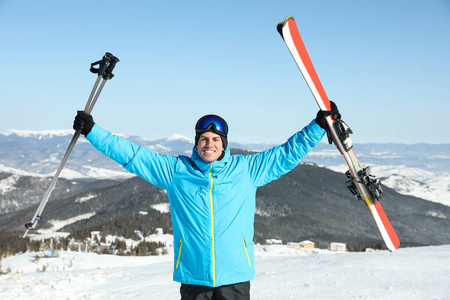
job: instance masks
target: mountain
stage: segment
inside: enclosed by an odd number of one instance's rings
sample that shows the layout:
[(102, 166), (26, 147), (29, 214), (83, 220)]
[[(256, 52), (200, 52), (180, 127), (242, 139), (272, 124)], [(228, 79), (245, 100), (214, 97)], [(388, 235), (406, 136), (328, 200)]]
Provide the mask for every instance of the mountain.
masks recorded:
[[(330, 242), (344, 242), (351, 248), (355, 248), (382, 243), (382, 239), (370, 214), (364, 203), (357, 201), (345, 187), (346, 178), (342, 174), (311, 164), (301, 164), (291, 172), (283, 176), (278, 180), (258, 189), (256, 198), (255, 241), (263, 242), (268, 238), (280, 239), (286, 242), (306, 240), (313, 240), (319, 247), (326, 248)], [(44, 214), (44, 221), (37, 228), (43, 232), (53, 232), (58, 231), (71, 232), (85, 228), (89, 230), (100, 230), (102, 223), (111, 221), (119, 224), (118, 220), (124, 220), (133, 226), (132, 231), (138, 229), (149, 235), (153, 227), (163, 227), (165, 232), (171, 232), (170, 217), (166, 192), (137, 177), (118, 182), (99, 181), (75, 191), (72, 187), (81, 184), (64, 180), (57, 183), (59, 195), (52, 196), (53, 201), (47, 205)], [(383, 187), (385, 194), (383, 206), (399, 236), (403, 247), (413, 246), (450, 244), (450, 207), (413, 197), (400, 194), (387, 187)], [(0, 215), (0, 231), (24, 230), (24, 224), (30, 220), (36, 208), (36, 203), (25, 208)], [(33, 185), (22, 190), (25, 198), (17, 202), (26, 202), (26, 190), (34, 190)], [(145, 227), (148, 222), (153, 222), (152, 226)], [(139, 223), (132, 223), (139, 218)]]
[[(301, 165), (282, 178), (258, 190), (257, 197), (258, 208), (266, 208), (263, 214), (259, 213), (255, 223), (258, 229), (256, 235), (261, 233), (282, 239), (289, 236), (289, 240), (301, 241), (306, 239), (317, 241), (320, 246), (329, 241), (340, 241), (345, 242), (354, 247), (376, 243), (380, 241), (379, 234), (366, 205), (351, 196), (344, 183), (346, 179), (344, 175), (313, 165)], [(448, 230), (450, 223), (450, 207), (414, 197), (400, 194), (383, 185), (384, 197), (382, 201), (383, 207), (398, 235), (403, 246), (413, 246), (424, 245), (428, 243), (447, 244), (450, 240), (450, 234)], [(272, 214), (272, 208), (276, 208)]]
[[(370, 166), (373, 174), (381, 178), (382, 183), (394, 189), (400, 193), (421, 198), (450, 206), (450, 144), (355, 144), (353, 148), (363, 166)], [(348, 169), (339, 153), (335, 147), (321, 142), (317, 147), (302, 160), (305, 161), (310, 161), (333, 170), (344, 173)]]
[[(54, 174), (58, 167), (65, 153), (73, 135), (73, 131), (68, 130), (35, 132), (36, 131), (18, 131), (12, 130), (8, 132), (0, 135), (0, 171), (14, 173), (49, 176)], [(70, 179), (122, 179), (130, 177), (124, 169), (119, 165), (106, 157), (101, 153), (93, 148), (85, 138), (81, 136), (76, 144), (66, 165), (62, 172), (61, 176)], [(139, 145), (144, 146), (163, 154), (170, 155), (178, 155), (192, 151), (194, 141), (180, 136), (175, 135), (167, 139), (153, 141), (139, 137), (120, 135)]]
[[(414, 196), (450, 206), (450, 144), (393, 144), (355, 144), (354, 148), (363, 166), (370, 166), (374, 174), (382, 179), (384, 184), (403, 194)], [(56, 171), (69, 144), (74, 130), (32, 131), (11, 130), (0, 135), (0, 172), (33, 176), (51, 176)], [(84, 137), (80, 137), (65, 167), (62, 172), (61, 177), (68, 179), (96, 180), (103, 179), (124, 179), (132, 177), (123, 168), (93, 148)], [(174, 135), (166, 139), (152, 140), (135, 136), (127, 136), (119, 134), (137, 144), (154, 150), (159, 153), (169, 155), (191, 155), (195, 140), (178, 135)], [(311, 162), (338, 172), (344, 173), (347, 169), (344, 161), (335, 146), (322, 142), (311, 153), (304, 157), (303, 162)], [(274, 145), (260, 144), (241, 144), (230, 141), (229, 146), (236, 149), (259, 151), (270, 148)], [(9, 184), (0, 180), (0, 186)]]
[[(15, 174), (5, 173), (0, 173), (0, 215), (6, 213), (18, 211), (29, 207), (40, 202), (49, 186), (51, 181), (51, 177), (45, 177), (23, 176)], [(87, 181), (77, 181), (60, 178), (58, 181), (49, 201), (52, 201), (65, 198), (76, 195), (88, 190), (105, 187), (117, 184), (117, 181), (107, 180)]]
[[(365, 205), (355, 200), (346, 188), (343, 160), (335, 147), (322, 142), (303, 159), (304, 163), (280, 179), (259, 189), (257, 193), (257, 213), (255, 217), (255, 239), (260, 242), (267, 238), (274, 238), (288, 241), (313, 240), (321, 247), (332, 241), (345, 242), (351, 247), (380, 243), (381, 238)], [(145, 226), (139, 230), (149, 230), (157, 225), (170, 233), (170, 215), (165, 192), (128, 173), (120, 166), (96, 150), (82, 137), (77, 144), (57, 184), (44, 213), (44, 222), (38, 227), (42, 231), (70, 231), (97, 228), (106, 222), (115, 222), (119, 224), (124, 219), (134, 227), (136, 220)], [(23, 224), (29, 221), (49, 184), (51, 177), (59, 165), (72, 135), (72, 131), (28, 132), (11, 131), (0, 135), (0, 203), (1, 212), (0, 230), (23, 230)], [(424, 194), (435, 200), (445, 200), (448, 196), (449, 144), (435, 145), (364, 144), (354, 146), (363, 164), (371, 166), (375, 174), (382, 177), (383, 181), (405, 194)], [(450, 215), (448, 206), (397, 193), (384, 185), (385, 196), (383, 206), (397, 231), (403, 246), (434, 245), (450, 243), (448, 230)], [(193, 140), (177, 135), (169, 138), (153, 141), (139, 137), (125, 137), (138, 144), (168, 155), (191, 155)], [(231, 147), (240, 147), (244, 150), (233, 150), (233, 154), (248, 154), (250, 150), (263, 150), (271, 146), (262, 144), (247, 146), (230, 143)]]

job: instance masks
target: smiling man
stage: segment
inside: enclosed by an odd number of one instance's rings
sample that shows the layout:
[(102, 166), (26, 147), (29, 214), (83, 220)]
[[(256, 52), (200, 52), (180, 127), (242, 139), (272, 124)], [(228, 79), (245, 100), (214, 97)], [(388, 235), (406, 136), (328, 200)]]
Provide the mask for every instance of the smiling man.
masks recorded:
[(196, 132), (195, 143), (197, 147), (197, 151), (199, 155), (204, 161), (208, 162), (212, 162), (216, 160), (220, 160), (224, 156), (224, 152), (227, 147), (227, 140), (228, 126), (226, 122), (220, 117), (216, 115), (206, 115), (198, 120), (195, 127)]
[(211, 132), (207, 132), (202, 134), (197, 145), (197, 150), (201, 158), (207, 162), (211, 162), (217, 160), (222, 154), (225, 149), (224, 148), (220, 136)]
[(284, 144), (253, 155), (231, 155), (228, 146), (228, 126), (224, 119), (216, 115), (207, 115), (199, 119), (195, 127), (195, 144), (191, 157), (161, 155), (147, 148), (138, 146), (127, 140), (114, 135), (94, 123), (92, 116), (79, 111), (74, 122), (74, 130), (80, 130), (92, 144), (96, 148), (131, 172), (141, 177), (154, 185), (166, 190), (170, 204), (174, 242), (174, 265), (173, 280), (182, 283), (180, 290), (182, 300), (195, 299), (250, 299), (250, 280), (255, 277), (254, 247), (253, 242), (254, 230), (255, 200), (257, 188), (277, 179), (297, 166), (302, 158), (321, 140), (328, 126), (324, 117), (331, 114), (339, 119), (339, 112), (334, 104), (332, 111), (319, 111), (315, 120), (291, 137)]

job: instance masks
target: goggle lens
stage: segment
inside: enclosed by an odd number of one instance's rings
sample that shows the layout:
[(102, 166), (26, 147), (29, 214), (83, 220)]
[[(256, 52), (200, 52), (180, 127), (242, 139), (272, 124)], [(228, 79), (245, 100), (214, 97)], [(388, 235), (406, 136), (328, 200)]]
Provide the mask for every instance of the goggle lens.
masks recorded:
[(217, 134), (221, 134), (226, 136), (228, 133), (228, 126), (226, 122), (221, 117), (214, 115), (207, 115), (198, 120), (198, 121), (195, 128), (196, 132), (198, 132), (205, 131), (209, 129), (211, 125), (213, 125), (213, 129)]

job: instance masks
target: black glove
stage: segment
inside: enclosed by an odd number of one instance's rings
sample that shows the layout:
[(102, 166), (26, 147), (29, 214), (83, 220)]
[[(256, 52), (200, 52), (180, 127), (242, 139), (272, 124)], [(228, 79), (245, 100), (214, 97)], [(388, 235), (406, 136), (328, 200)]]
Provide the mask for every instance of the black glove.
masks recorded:
[(77, 111), (77, 114), (74, 121), (73, 128), (75, 130), (81, 130), (81, 133), (85, 136), (87, 136), (91, 130), (95, 123), (93, 120), (93, 117), (89, 114), (88, 114), (83, 111)]
[(332, 115), (335, 120), (339, 120), (341, 118), (341, 114), (340, 114), (338, 109), (336, 105), (333, 101), (330, 101), (331, 109), (331, 111), (327, 111), (319, 110), (318, 112), (315, 120), (318, 125), (322, 128), (326, 130), (330, 129), (328, 127), (328, 126), (327, 122), (325, 118), (330, 115)]

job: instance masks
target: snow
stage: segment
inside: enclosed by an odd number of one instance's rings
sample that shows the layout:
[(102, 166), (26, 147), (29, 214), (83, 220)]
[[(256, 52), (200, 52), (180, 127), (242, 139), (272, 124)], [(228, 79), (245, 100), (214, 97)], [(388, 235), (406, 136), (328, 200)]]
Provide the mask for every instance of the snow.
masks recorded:
[(160, 152), (167, 152), (171, 150), (171, 148), (170, 147), (166, 147), (162, 145), (158, 144), (154, 145), (151, 145), (146, 147), (154, 151), (158, 152), (162, 151)]
[(2, 134), (6, 136), (12, 135), (14, 134), (21, 137), (28, 138), (30, 137), (35, 138), (42, 139), (46, 138), (47, 139), (51, 138), (55, 136), (62, 136), (73, 135), (74, 133), (74, 129), (54, 130), (30, 131), (28, 130), (17, 130), (13, 129), (7, 131), (3, 133)]
[[(430, 201), (450, 206), (450, 172), (436, 172), (434, 173), (420, 168), (410, 167), (403, 165), (386, 165), (382, 166), (372, 165), (370, 167), (372, 173), (378, 177), (382, 177), (381, 183), (387, 186), (402, 194), (413, 196)], [(322, 165), (322, 166), (339, 173), (344, 173), (348, 170), (348, 166), (345, 164), (338, 164), (340, 165), (326, 166)]]
[(41, 229), (37, 231), (42, 234), (55, 232), (62, 228), (66, 226), (84, 219), (88, 219), (95, 215), (95, 212), (91, 212), (89, 213), (83, 214), (70, 218), (63, 220), (61, 220), (51, 219), (47, 221), (50, 225), (51, 223), (51, 228), (47, 229)]
[(436, 218), (447, 219), (446, 215), (441, 212), (433, 211), (429, 211), (425, 214), (428, 216), (434, 217)]
[(83, 203), (92, 199), (96, 198), (96, 195), (92, 194), (87, 194), (89, 195), (86, 195), (82, 197), (76, 197), (78, 198), (74, 201), (77, 203)]
[(162, 213), (169, 213), (170, 211), (170, 207), (169, 203), (157, 203), (159, 204), (155, 204), (151, 205), (151, 208), (158, 211)]
[(15, 168), (6, 166), (2, 164), (0, 164), (0, 172), (5, 173), (10, 173), (16, 175), (25, 176), (44, 177), (47, 175), (44, 175), (36, 173), (24, 171), (20, 169)]
[(384, 178), (381, 183), (393, 189), (402, 194), (413, 196), (434, 202), (450, 206), (450, 172), (439, 172), (433, 173), (429, 171), (418, 168), (409, 167), (400, 165), (401, 166), (377, 166), (371, 167), (374, 174), (382, 174)]
[[(381, 251), (351, 253), (347, 252), (340, 253), (323, 250), (303, 250), (291, 248), (285, 245), (256, 246), (256, 279), (251, 281), (251, 296), (253, 300), (295, 299), (450, 299), (450, 245), (413, 248), (401, 248), (395, 252)], [(0, 299), (7, 299), (178, 299), (180, 284), (172, 281), (173, 259), (173, 247), (168, 255), (140, 257), (89, 254), (74, 252), (59, 251), (59, 257), (36, 259), (37, 253), (26, 253), (1, 259), (3, 273), (0, 277)]]
[[(83, 166), (83, 167), (86, 171), (82, 174), (75, 174), (71, 177), (66, 175), (67, 176), (63, 176), (68, 179), (73, 178), (81, 178), (81, 176), (83, 176), (87, 178), (108, 179), (113, 179), (111, 180), (120, 179), (127, 179), (132, 177), (136, 175), (134, 175), (129, 173), (122, 170), (117, 171), (94, 167), (92, 166)], [(64, 173), (64, 168), (63, 171)]]
[(179, 134), (174, 134), (172, 135), (168, 138), (165, 140), (170, 141), (177, 141), (179, 140), (188, 142), (194, 144), (194, 139), (183, 136)]
[(336, 149), (329, 149), (331, 150), (313, 151), (307, 154), (311, 157), (332, 157), (336, 158), (341, 156), (340, 152), (336, 151)]
[(15, 189), (15, 185), (17, 181), (20, 177), (19, 175), (13, 175), (1, 180), (0, 181), (0, 194), (5, 194), (3, 193), (9, 192)]

